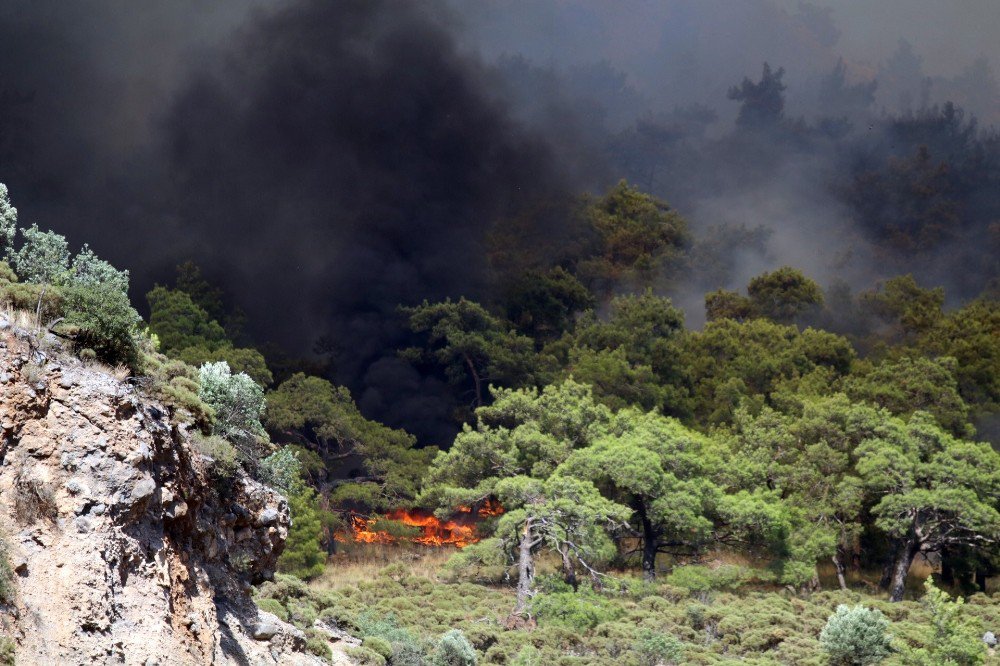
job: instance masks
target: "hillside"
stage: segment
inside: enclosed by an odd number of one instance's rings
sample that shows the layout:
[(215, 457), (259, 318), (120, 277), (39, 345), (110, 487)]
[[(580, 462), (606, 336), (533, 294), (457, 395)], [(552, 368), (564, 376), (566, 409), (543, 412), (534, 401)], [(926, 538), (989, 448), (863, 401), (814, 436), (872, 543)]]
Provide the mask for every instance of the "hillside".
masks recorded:
[(303, 634), (272, 617), (260, 617), (249, 596), (250, 583), (271, 577), (289, 529), (288, 505), (280, 495), (239, 472), (224, 499), (208, 479), (210, 459), (193, 452), (186, 427), (171, 424), (168, 410), (98, 364), (90, 364), (63, 353), (59, 340), (50, 334), (40, 336), (12, 324), (10, 313), (0, 318), (0, 423), (3, 429), (0, 475), (0, 520), (7, 549), (2, 614), (5, 633), (12, 638), (18, 664), (315, 663), (303, 652)]

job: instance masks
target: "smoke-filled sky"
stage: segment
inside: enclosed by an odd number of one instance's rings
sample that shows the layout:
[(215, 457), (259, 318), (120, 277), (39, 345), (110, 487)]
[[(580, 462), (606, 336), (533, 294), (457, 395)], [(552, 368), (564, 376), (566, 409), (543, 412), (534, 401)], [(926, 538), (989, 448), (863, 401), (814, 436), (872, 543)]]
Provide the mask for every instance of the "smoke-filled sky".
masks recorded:
[[(88, 241), (100, 255), (131, 271), (136, 302), (155, 280), (169, 280), (172, 265), (193, 258), (247, 311), (254, 340), (278, 343), (294, 354), (308, 354), (317, 337), (329, 334), (339, 346), (337, 379), (350, 385), (367, 413), (433, 436), (447, 401), (439, 381), (416, 374), (390, 351), (399, 341), (395, 305), (451, 296), (483, 297), (492, 287), (484, 243), (491, 225), (539, 202), (563, 200), (586, 190), (598, 191), (622, 176), (602, 154), (604, 138), (644, 118), (697, 102), (714, 108), (718, 118), (709, 132), (728, 133), (738, 106), (725, 99), (726, 90), (745, 76), (757, 77), (764, 60), (787, 68), (788, 113), (808, 117), (818, 111), (815, 99), (804, 94), (843, 57), (850, 83), (876, 79), (887, 70), (903, 39), (911, 45), (918, 75), (935, 78), (929, 95), (965, 94), (961, 78), (978, 57), (994, 68), (1000, 61), (1000, 4), (990, 0), (832, 0), (811, 5), (790, 0), (536, 1), (425, 2), (290, 0), (20, 2), (0, 1), (0, 181), (8, 183), (24, 225), (34, 222), (67, 235), (74, 247)], [(763, 187), (750, 206), (744, 194), (698, 187), (675, 195), (696, 231), (722, 222), (772, 227), (770, 251), (734, 271), (733, 282), (772, 265), (795, 263), (823, 280), (841, 268), (820, 228), (843, 238), (850, 221), (809, 174), (824, 172), (826, 161), (789, 160), (780, 180)], [(915, 80), (880, 80), (875, 102), (888, 112), (915, 102)], [(964, 104), (987, 122), (999, 121), (997, 99), (968, 94)], [(536, 233), (558, 237), (560, 222), (549, 218)], [(565, 84), (532, 88), (523, 82), (532, 76)], [(676, 296), (696, 309), (698, 294), (680, 289)]]

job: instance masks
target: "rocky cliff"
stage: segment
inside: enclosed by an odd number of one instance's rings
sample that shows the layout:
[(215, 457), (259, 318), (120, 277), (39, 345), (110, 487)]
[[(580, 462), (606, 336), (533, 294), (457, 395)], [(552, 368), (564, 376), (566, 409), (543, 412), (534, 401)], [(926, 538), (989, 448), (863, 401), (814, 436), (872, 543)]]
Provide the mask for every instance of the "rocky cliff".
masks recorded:
[(0, 316), (0, 527), (13, 582), (11, 598), (1, 606), (3, 633), (14, 640), (18, 664), (316, 664), (304, 651), (302, 633), (272, 617), (263, 622), (249, 596), (250, 583), (270, 577), (288, 531), (289, 519), (286, 501), (272, 490), (239, 473), (223, 491), (209, 479), (210, 460), (192, 450), (185, 426), (173, 424), (164, 406), (144, 397), (134, 385), (95, 365), (84, 363), (60, 351), (58, 341), (18, 328)]

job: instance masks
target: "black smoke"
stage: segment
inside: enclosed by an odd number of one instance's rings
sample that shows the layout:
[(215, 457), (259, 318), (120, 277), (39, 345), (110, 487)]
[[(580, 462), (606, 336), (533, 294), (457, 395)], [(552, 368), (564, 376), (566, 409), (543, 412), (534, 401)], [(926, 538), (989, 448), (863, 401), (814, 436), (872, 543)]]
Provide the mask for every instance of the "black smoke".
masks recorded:
[[(191, 257), (232, 292), (247, 312), (252, 336), (303, 353), (322, 333), (334, 342), (336, 378), (351, 385), (367, 412), (433, 435), (433, 425), (448, 417), (443, 385), (418, 375), (394, 356), (393, 350), (401, 341), (396, 306), (449, 297), (483, 298), (491, 284), (484, 241), (496, 220), (513, 216), (529, 201), (563, 199), (571, 189), (552, 162), (546, 142), (512, 120), (489, 84), (490, 75), (476, 59), (458, 51), (450, 34), (449, 15), (444, 6), (362, 1), (332, 3), (316, 0), (288, 3), (275, 10), (260, 10), (237, 30), (188, 60), (189, 72), (164, 94), (162, 108), (141, 110), (148, 135), (112, 150), (106, 143), (116, 132), (105, 124), (129, 115), (102, 92), (109, 83), (90, 53), (63, 51), (53, 55), (52, 44), (73, 45), (75, 20), (64, 16), (54, 23), (33, 16), (16, 27), (24, 45), (7, 45), (18, 66), (31, 69), (10, 92), (46, 90), (23, 106), (34, 125), (26, 136), (44, 143), (33, 147), (25, 178), (9, 177), (18, 201), (45, 201), (24, 209), (76, 240), (86, 239), (111, 258), (131, 268), (140, 292), (182, 257)], [(14, 165), (23, 154), (16, 150), (6, 158)], [(68, 139), (46, 136), (57, 127)]]
[[(50, 227), (132, 271), (135, 302), (156, 281), (169, 280), (173, 265), (192, 258), (247, 312), (252, 341), (305, 357), (321, 335), (331, 342), (334, 379), (349, 386), (368, 415), (415, 431), (427, 442), (447, 438), (453, 401), (441, 380), (420, 374), (396, 358), (394, 349), (406, 341), (395, 306), (448, 297), (490, 298), (497, 280), (487, 257), (492, 229), (514, 219), (534, 252), (540, 238), (557, 248), (570, 220), (561, 204), (585, 189), (597, 193), (622, 176), (667, 199), (689, 219), (699, 241), (685, 283), (662, 286), (697, 320), (704, 290), (741, 287), (751, 275), (791, 262), (825, 282), (842, 278), (863, 289), (886, 272), (931, 266), (930, 278), (971, 297), (997, 269), (983, 250), (996, 241), (998, 154), (996, 136), (959, 142), (938, 119), (950, 98), (980, 117), (979, 129), (999, 120), (1000, 96), (991, 64), (995, 42), (982, 29), (997, 10), (985, 0), (977, 10), (946, 10), (921, 0), (922, 12), (872, 18), (861, 0), (836, 0), (831, 8), (782, 0), (674, 0), (662, 3), (460, 2), (185, 0), (163, 3), (0, 1), (0, 181), (9, 184), (24, 223)], [(929, 145), (928, 173), (946, 161), (948, 177), (939, 179), (944, 211), (958, 220), (940, 240), (911, 250), (895, 241), (897, 220), (934, 232), (942, 225), (907, 206), (910, 185), (895, 164), (918, 170), (921, 145)], [(784, 109), (761, 127), (736, 126), (740, 103), (725, 99), (730, 86), (758, 79), (764, 60), (784, 69)], [(949, 40), (927, 32), (933, 22), (954, 26)], [(866, 195), (870, 182), (903, 202)]]

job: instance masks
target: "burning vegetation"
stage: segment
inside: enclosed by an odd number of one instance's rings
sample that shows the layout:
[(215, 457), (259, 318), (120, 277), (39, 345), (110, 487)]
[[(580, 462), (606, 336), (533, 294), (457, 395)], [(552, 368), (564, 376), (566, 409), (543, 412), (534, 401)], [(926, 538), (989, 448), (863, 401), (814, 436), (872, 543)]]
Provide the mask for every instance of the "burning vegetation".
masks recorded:
[(387, 544), (408, 542), (437, 547), (452, 546), (463, 548), (480, 540), (476, 528), (482, 519), (501, 515), (505, 510), (497, 503), (487, 499), (477, 510), (467, 506), (460, 507), (453, 518), (442, 521), (430, 512), (420, 509), (398, 509), (376, 518), (354, 515), (350, 515), (351, 537), (355, 542)]

